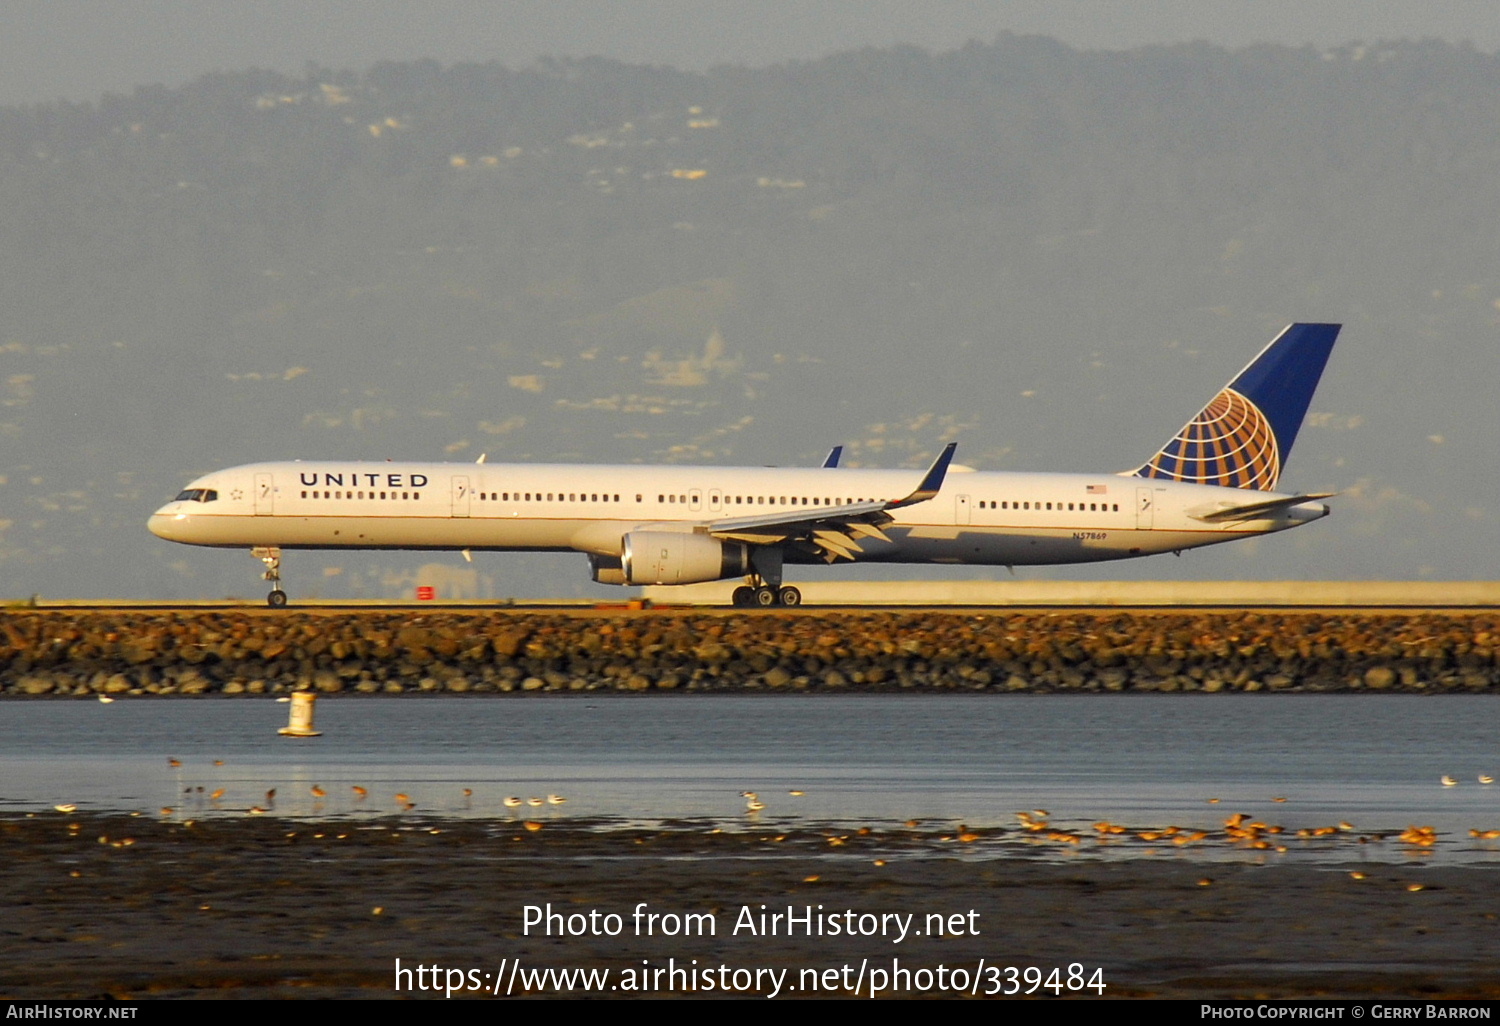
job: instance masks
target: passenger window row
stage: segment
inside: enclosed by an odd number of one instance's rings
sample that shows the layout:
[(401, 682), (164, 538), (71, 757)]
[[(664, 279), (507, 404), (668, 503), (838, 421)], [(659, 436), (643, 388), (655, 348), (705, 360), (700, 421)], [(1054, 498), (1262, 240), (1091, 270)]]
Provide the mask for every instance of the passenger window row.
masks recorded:
[(365, 500), (369, 499), (388, 500), (419, 500), (421, 492), (371, 491), (361, 491), (339, 490), (332, 491), (302, 490), (301, 497), (305, 499), (354, 499)]
[(1020, 501), (1007, 500), (993, 501), (979, 501), (979, 508), (1010, 510), (1061, 510), (1084, 512), (1119, 512), (1118, 503), (1095, 503), (1069, 502), (1065, 504), (1060, 501), (1053, 502), (1033, 501), (1024, 500)]
[[(874, 501), (886, 501), (861, 498), (845, 498), (841, 500), (837, 497), (763, 496), (737, 496), (724, 496), (722, 501), (725, 506), (734, 505), (822, 506), (835, 506)], [(657, 502), (668, 504), (689, 502), (687, 496), (659, 494)]]
[[(620, 494), (590, 493), (559, 493), (503, 492), (499, 493), (489, 492), (480, 492), (477, 497), (481, 501), (557, 501), (580, 502), (621, 502)], [(636, 501), (641, 501), (638, 495)]]
[[(1119, 512), (1119, 503), (1092, 503), (1031, 500), (980, 500), (977, 505), (980, 509), (1032, 511)], [(554, 502), (621, 502), (621, 495), (604, 493), (479, 492), (478, 501)], [(724, 505), (834, 506), (885, 500), (860, 498), (763, 496), (727, 496), (722, 499)], [(420, 500), (421, 492), (371, 491), (337, 490), (333, 491), (303, 490), (300, 497), (309, 499)], [(188, 489), (176, 496), (176, 501), (212, 502), (218, 498), (217, 491), (209, 489)], [(689, 500), (687, 495), (658, 494), (658, 502), (664, 504), (686, 504)], [(637, 494), (634, 501), (643, 502), (643, 495)]]

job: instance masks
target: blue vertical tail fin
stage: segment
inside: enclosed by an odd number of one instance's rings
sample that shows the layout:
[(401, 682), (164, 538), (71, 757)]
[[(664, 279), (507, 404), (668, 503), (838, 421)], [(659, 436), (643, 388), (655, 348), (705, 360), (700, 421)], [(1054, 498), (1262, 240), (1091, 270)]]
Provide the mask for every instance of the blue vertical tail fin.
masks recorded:
[(1274, 491), (1341, 326), (1337, 324), (1297, 323), (1287, 327), (1152, 458), (1130, 474), (1135, 476), (1267, 491)]

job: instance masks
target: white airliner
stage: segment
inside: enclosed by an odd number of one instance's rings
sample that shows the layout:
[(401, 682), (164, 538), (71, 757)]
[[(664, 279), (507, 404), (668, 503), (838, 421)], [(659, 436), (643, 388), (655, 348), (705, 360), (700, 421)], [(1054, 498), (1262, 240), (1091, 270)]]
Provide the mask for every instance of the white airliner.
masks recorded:
[(587, 555), (595, 582), (624, 585), (679, 585), (744, 577), (733, 603), (748, 606), (798, 605), (799, 589), (783, 584), (783, 565), (853, 561), (1017, 566), (1102, 561), (1181, 550), (1284, 530), (1328, 515), (1327, 495), (1281, 492), (1275, 488), (1340, 327), (1334, 323), (1290, 325), (1144, 465), (1128, 472), (1087, 474), (979, 472), (951, 464), (956, 444), (949, 444), (926, 472), (840, 468), (838, 448), (817, 468), (381, 462), (271, 462), (234, 467), (200, 477), (150, 518), (149, 529), (161, 538), (194, 545), (249, 549), (265, 563), (271, 607), (288, 603), (279, 581), (281, 553), (289, 549), (393, 549), (471, 551), (576, 551)]

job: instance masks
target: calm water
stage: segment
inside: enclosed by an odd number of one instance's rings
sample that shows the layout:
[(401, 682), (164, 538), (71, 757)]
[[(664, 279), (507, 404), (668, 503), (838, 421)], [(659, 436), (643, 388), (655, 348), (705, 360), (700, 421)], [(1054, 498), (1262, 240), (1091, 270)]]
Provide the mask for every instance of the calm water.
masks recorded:
[[(194, 816), (240, 814), (275, 786), (277, 815), (390, 813), (397, 791), (409, 794), (421, 813), (506, 817), (503, 797), (563, 794), (568, 804), (529, 816), (607, 816), (638, 820), (697, 816), (742, 821), (745, 790), (757, 791), (768, 806), (762, 821), (960, 820), (975, 825), (1015, 825), (1015, 809), (1048, 808), (1055, 824), (1083, 827), (1101, 818), (1142, 826), (1216, 827), (1233, 810), (1295, 828), (1347, 821), (1366, 831), (1429, 823), (1450, 835), (1441, 858), (1500, 862), (1500, 842), (1473, 842), (1467, 830), (1500, 827), (1500, 785), (1481, 786), (1477, 774), (1500, 775), (1495, 726), (1500, 702), (1483, 697), (1264, 695), (1174, 696), (702, 696), (532, 695), (521, 698), (323, 699), (316, 710), (322, 737), (298, 741), (277, 736), (290, 707), (268, 699), (1, 702), (0, 811), (39, 811), (67, 801), (86, 809), (157, 810), (170, 805)], [(183, 790), (226, 788), (218, 806)], [(354, 784), (369, 788), (368, 800), (355, 802)], [(1458, 778), (1459, 787), (1440, 786), (1444, 773)], [(316, 783), (329, 793), (320, 801), (309, 794)]]

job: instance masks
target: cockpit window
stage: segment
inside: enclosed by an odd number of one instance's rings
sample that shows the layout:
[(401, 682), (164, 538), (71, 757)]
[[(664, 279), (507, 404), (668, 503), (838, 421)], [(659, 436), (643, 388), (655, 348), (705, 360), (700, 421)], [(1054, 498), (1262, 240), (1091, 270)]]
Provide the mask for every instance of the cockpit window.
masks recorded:
[(218, 496), (217, 491), (212, 489), (187, 489), (177, 495), (173, 501), (184, 501), (209, 502), (217, 500)]

